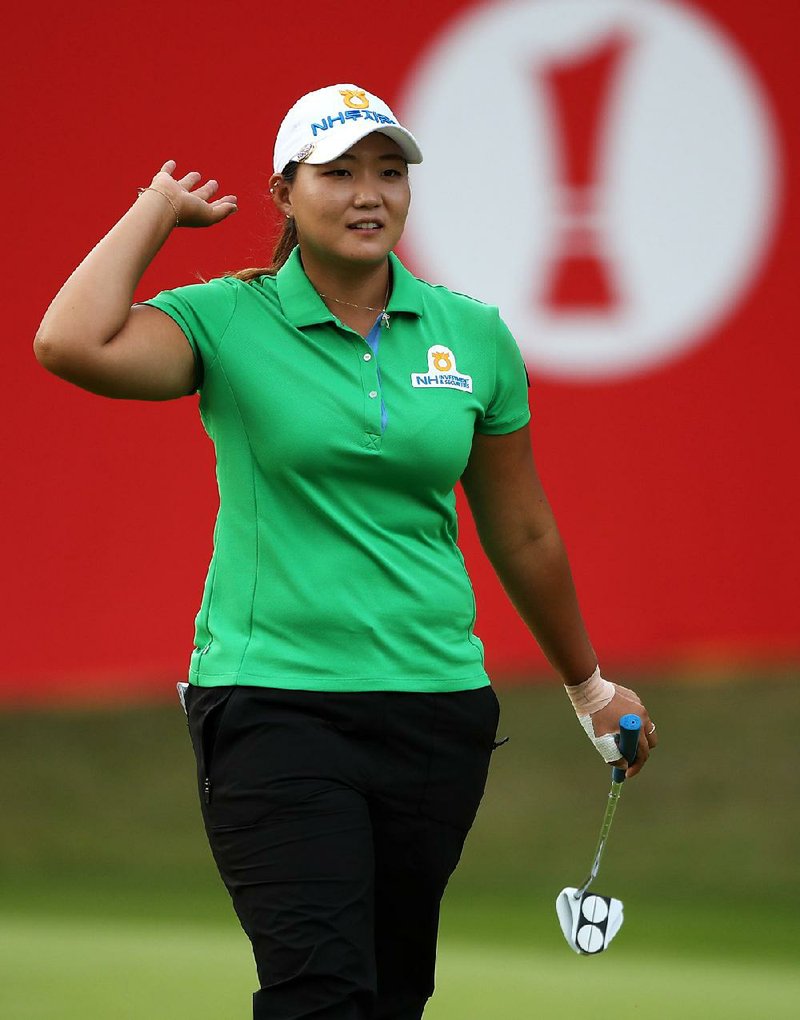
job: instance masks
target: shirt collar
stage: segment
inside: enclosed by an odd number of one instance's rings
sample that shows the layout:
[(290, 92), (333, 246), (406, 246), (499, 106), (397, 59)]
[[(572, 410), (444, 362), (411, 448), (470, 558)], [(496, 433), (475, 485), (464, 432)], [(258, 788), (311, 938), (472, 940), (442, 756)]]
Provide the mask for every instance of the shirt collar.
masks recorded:
[(418, 279), (409, 272), (394, 252), (389, 252), (389, 259), (392, 272), (392, 291), (387, 307), (387, 313), (404, 312), (418, 316), (423, 316), (423, 286)]
[[(276, 274), (278, 296), (284, 314), (291, 324), (298, 328), (328, 322), (336, 322), (336, 317), (327, 307), (309, 280), (302, 266), (299, 246), (295, 246), (283, 267)], [(389, 257), (392, 274), (392, 291), (387, 308), (389, 314), (404, 312), (419, 316), (423, 314), (422, 288), (420, 283), (406, 268), (394, 253), (390, 252)]]

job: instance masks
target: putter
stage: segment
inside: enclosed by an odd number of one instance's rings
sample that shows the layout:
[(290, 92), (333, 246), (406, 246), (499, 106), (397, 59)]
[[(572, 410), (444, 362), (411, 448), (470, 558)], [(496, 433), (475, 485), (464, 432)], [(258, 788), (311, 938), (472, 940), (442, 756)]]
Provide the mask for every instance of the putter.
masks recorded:
[[(595, 955), (605, 950), (619, 930), (623, 921), (623, 905), (620, 900), (595, 894), (588, 894), (589, 887), (598, 874), (601, 857), (606, 843), (625, 778), (625, 768), (614, 767), (608, 801), (592, 866), (588, 877), (580, 888), (567, 887), (561, 891), (556, 900), (556, 909), (562, 931), (570, 947), (580, 955)], [(641, 724), (639, 716), (631, 713), (620, 718), (619, 724), (620, 730), (618, 741), (621, 756), (630, 764), (635, 760)]]

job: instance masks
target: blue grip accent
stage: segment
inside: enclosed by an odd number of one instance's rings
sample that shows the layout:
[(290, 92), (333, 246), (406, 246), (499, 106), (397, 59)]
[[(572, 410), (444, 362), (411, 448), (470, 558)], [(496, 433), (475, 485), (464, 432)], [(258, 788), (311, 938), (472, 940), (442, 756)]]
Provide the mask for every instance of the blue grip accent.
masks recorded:
[[(625, 758), (629, 765), (633, 763), (636, 757), (638, 741), (641, 728), (641, 720), (639, 716), (631, 713), (620, 718), (619, 723), (620, 730), (619, 739), (619, 748), (621, 756)], [(616, 783), (624, 782), (626, 769), (614, 767), (612, 771), (612, 781)]]

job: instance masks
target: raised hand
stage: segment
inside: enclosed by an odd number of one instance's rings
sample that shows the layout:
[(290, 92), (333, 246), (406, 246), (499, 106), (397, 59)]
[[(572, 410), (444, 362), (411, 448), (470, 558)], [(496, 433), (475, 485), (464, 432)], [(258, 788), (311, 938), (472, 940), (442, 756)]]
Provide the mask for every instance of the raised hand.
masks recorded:
[(173, 175), (177, 165), (175, 160), (168, 160), (155, 175), (150, 186), (163, 192), (171, 198), (177, 210), (178, 226), (183, 227), (208, 227), (220, 222), (238, 209), (237, 195), (229, 195), (210, 201), (211, 197), (217, 192), (219, 185), (215, 179), (209, 179), (205, 184), (195, 188), (203, 176), (198, 172), (193, 170), (178, 180)]

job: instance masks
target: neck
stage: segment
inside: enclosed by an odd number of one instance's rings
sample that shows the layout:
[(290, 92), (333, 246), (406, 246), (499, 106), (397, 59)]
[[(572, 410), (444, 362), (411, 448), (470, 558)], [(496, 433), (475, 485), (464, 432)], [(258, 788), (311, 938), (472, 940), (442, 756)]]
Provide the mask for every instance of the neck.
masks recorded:
[(348, 263), (341, 266), (320, 261), (305, 251), (301, 251), (302, 264), (308, 278), (317, 291), (328, 296), (355, 305), (380, 309), (384, 307), (389, 281), (389, 265), (388, 258), (378, 265), (363, 265)]

